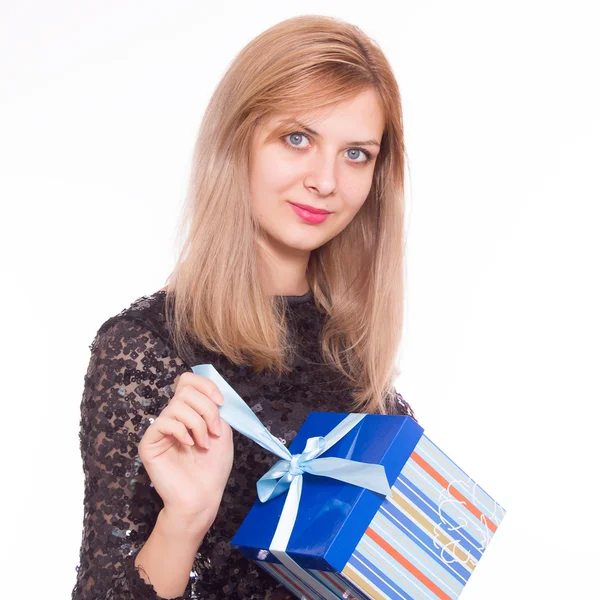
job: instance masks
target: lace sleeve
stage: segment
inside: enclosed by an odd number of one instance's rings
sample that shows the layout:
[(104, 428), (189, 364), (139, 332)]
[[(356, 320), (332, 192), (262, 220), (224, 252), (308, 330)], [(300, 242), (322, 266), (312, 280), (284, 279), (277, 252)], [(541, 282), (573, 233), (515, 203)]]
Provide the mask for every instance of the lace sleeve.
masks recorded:
[[(84, 390), (81, 402), (80, 445), (85, 480), (83, 532), (76, 583), (72, 593), (72, 600), (126, 600), (135, 599), (156, 600), (160, 598), (151, 586), (144, 581), (134, 565), (135, 557), (151, 533), (163, 503), (150, 481), (137, 452), (139, 442), (154, 417), (158, 416), (174, 393), (178, 376), (190, 368), (167, 347), (161, 338), (142, 323), (124, 318), (118, 318), (101, 326), (90, 348), (91, 355), (84, 383)], [(195, 580), (191, 576), (184, 594), (179, 600), (195, 597)]]

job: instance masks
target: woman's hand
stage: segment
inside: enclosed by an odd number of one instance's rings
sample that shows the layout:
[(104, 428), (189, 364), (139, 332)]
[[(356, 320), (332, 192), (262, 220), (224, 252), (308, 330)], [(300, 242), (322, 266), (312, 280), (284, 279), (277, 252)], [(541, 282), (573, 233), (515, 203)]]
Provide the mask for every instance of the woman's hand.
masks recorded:
[(232, 430), (226, 422), (221, 420), (218, 407), (224, 400), (216, 385), (209, 379), (187, 371), (180, 376), (174, 395), (160, 414), (147, 429), (139, 444), (139, 456), (156, 490), (163, 500), (164, 510), (173, 521), (185, 522), (206, 531), (215, 519), (232, 466), (233, 456), (233, 443)]

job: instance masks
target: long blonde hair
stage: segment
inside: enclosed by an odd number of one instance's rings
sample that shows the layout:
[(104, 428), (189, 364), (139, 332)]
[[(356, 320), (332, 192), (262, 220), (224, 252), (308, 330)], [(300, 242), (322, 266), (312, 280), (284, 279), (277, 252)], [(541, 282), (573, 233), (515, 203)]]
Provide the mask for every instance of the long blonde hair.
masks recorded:
[(266, 293), (261, 282), (256, 244), (257, 223), (252, 214), (249, 187), (249, 154), (252, 137), (260, 122), (275, 112), (308, 113), (352, 98), (366, 89), (374, 88), (385, 116), (385, 128), (368, 198), (348, 226), (335, 237), (311, 253), (306, 274), (317, 305), (325, 314), (321, 341), (323, 358), (347, 378), (355, 400), (349, 411), (387, 413), (394, 394), (393, 383), (398, 373), (396, 363), (402, 332), (404, 305), (404, 139), (400, 93), (391, 68), (380, 47), (356, 26), (327, 16), (306, 15), (287, 19), (259, 34), (236, 56), (215, 91), (207, 107), (196, 142), (190, 183), (178, 234), (184, 241), (177, 263), (168, 279), (167, 314), (176, 347), (184, 354), (197, 342), (239, 364), (251, 364), (258, 372), (270, 368), (280, 375), (289, 370), (289, 361), (285, 305)]

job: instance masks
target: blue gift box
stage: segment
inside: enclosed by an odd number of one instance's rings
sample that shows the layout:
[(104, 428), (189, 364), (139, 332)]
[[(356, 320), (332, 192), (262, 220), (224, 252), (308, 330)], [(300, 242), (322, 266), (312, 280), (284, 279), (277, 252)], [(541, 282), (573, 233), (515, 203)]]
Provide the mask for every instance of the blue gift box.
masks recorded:
[[(284, 551), (274, 541), (283, 522), (290, 521), (290, 514), (285, 509), (287, 493), (282, 493), (265, 501), (257, 500), (231, 542), (233, 546), (277, 579), (296, 596), (307, 600), (347, 598), (351, 599), (446, 600), (458, 598), (506, 512), (425, 435), (422, 427), (409, 417), (380, 415), (349, 415), (361, 418), (318, 457), (382, 465), (390, 489), (386, 495), (343, 481), (306, 472), (302, 473), (299, 501), (291, 519), (291, 528)], [(221, 414), (232, 426), (267, 448), (265, 436), (273, 437), (259, 424), (260, 436), (242, 421), (257, 419), (224, 380), (210, 368), (197, 366), (194, 371), (213, 378), (233, 408)], [(307, 449), (306, 444), (325, 436), (350, 416), (344, 413), (312, 412), (285, 453), (297, 456)], [(239, 409), (249, 411), (243, 418), (233, 412)], [(271, 450), (282, 456), (281, 450)]]
[[(256, 501), (230, 544), (249, 558), (254, 560), (299, 598), (315, 599), (323, 597), (323, 590), (315, 584), (327, 587), (334, 598), (378, 599), (389, 598), (405, 599), (416, 598), (449, 599), (458, 597), (506, 512), (478, 486), (423, 434), (423, 429), (411, 417), (369, 415), (321, 456), (333, 456), (356, 461), (383, 464), (391, 487), (391, 494), (384, 499), (380, 494), (333, 479), (305, 474), (298, 515), (285, 552), (306, 571), (304, 578), (285, 567), (268, 549), (282, 513), (285, 496), (281, 495), (267, 502)], [(309, 437), (324, 435), (345, 418), (347, 414), (314, 412), (310, 414), (290, 446), (291, 454), (300, 453)]]

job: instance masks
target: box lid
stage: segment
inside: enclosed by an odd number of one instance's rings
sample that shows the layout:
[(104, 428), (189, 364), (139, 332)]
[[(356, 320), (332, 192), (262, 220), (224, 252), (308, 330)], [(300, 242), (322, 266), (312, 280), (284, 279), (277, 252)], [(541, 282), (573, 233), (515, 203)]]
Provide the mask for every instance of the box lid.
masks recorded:
[[(331, 571), (341, 571), (383, 501), (383, 496), (372, 491), (326, 477), (321, 477), (304, 473), (303, 486), (297, 518), (286, 552), (303, 568)], [(335, 457), (384, 465), (390, 486), (394, 483), (423, 433), (423, 428), (409, 416), (367, 415), (350, 432), (319, 457)], [(264, 503), (257, 500), (230, 543), (250, 559), (279, 562), (268, 550), (281, 515), (287, 492)], [(303, 452), (307, 439), (316, 436), (324, 436), (346, 417), (348, 413), (311, 412), (288, 448), (293, 455)]]

